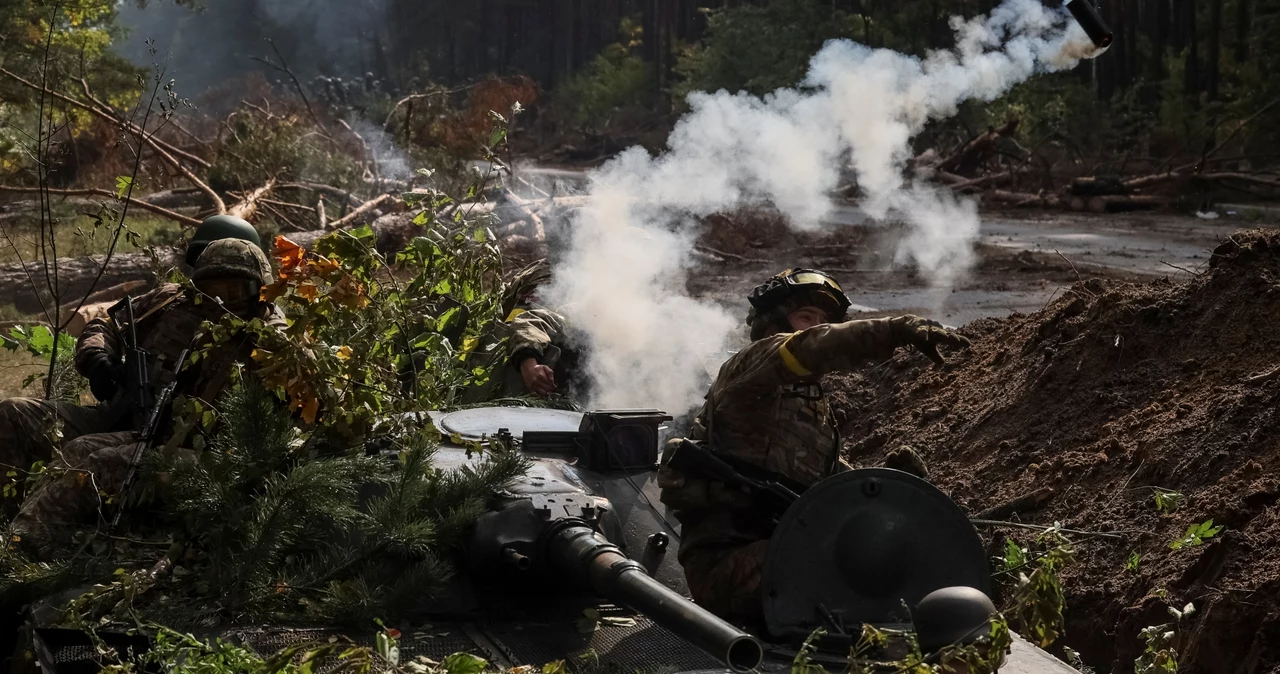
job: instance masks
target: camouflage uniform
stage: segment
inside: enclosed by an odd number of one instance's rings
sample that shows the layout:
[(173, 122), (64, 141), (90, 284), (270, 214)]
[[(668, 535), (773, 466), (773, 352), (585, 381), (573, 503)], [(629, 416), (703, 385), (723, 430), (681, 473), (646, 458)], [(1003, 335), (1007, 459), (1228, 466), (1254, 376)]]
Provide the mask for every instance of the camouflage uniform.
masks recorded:
[(567, 397), (580, 400), (587, 398), (587, 382), (581, 368), (582, 352), (577, 345), (581, 341), (574, 333), (565, 317), (548, 309), (530, 309), (520, 313), (509, 321), (511, 332), (508, 347), (510, 369), (516, 373), (515, 383), (518, 387), (516, 395), (527, 394), (520, 372), (521, 365), (527, 358), (534, 358), (541, 364), (548, 364), (550, 347), (554, 347), (560, 351), (552, 367), (558, 392)]
[[(691, 439), (708, 440), (718, 453), (771, 471), (800, 485), (807, 486), (848, 467), (839, 460), (839, 437), (818, 379), (826, 373), (851, 369), (862, 362), (890, 357), (896, 347), (912, 342), (907, 333), (914, 316), (819, 325), (799, 332), (777, 334), (757, 340), (724, 363), (692, 428)], [(761, 619), (760, 577), (772, 529), (770, 514), (759, 512), (746, 494), (700, 477), (685, 475), (665, 466), (658, 472), (663, 502), (673, 509), (683, 528), (679, 556), (694, 600), (716, 614), (748, 625)]]
[(3, 500), (5, 521), (14, 514), (22, 496), (21, 485), (26, 473), (36, 461), (47, 463), (51, 461), (54, 450), (60, 441), (68, 441), (83, 435), (109, 428), (113, 416), (108, 405), (82, 406), (60, 401), (23, 398), (14, 398), (0, 401), (0, 473), (16, 472), (18, 477), (0, 477), (0, 486), (14, 485), (19, 491), (12, 497)]
[[(152, 357), (150, 376), (156, 391), (165, 388), (177, 373), (178, 383), (174, 393), (212, 403), (231, 382), (236, 364), (248, 361), (252, 346), (248, 335), (213, 348), (197, 363), (178, 372), (177, 360), (185, 348), (199, 346), (195, 341), (203, 321), (216, 321), (229, 310), (211, 298), (197, 296), (176, 284), (165, 284), (134, 300), (139, 346)], [(11, 527), (33, 549), (52, 541), (60, 525), (90, 521), (100, 505), (99, 493), (113, 494), (121, 488), (137, 445), (135, 432), (98, 427), (66, 443), (51, 466), (53, 478), (26, 498)], [(120, 327), (109, 317), (89, 323), (77, 346), (75, 357), (78, 368), (105, 354), (118, 363), (124, 353), (124, 337)], [(249, 242), (228, 240), (209, 247), (209, 253), (238, 254), (246, 252)], [(263, 318), (268, 325), (283, 326), (283, 320), (270, 304), (257, 304), (251, 317)], [(255, 256), (268, 281), (271, 268), (259, 251)], [(176, 430), (169, 443), (173, 447), (184, 440), (185, 433)]]

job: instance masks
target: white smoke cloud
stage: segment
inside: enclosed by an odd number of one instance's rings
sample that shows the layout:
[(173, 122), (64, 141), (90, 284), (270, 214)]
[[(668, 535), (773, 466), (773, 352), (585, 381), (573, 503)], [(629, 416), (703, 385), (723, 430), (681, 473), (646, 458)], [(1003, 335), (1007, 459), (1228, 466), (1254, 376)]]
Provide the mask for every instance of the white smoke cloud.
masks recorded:
[(952, 286), (972, 267), (979, 222), (975, 204), (905, 177), (911, 139), (930, 120), (951, 116), (965, 99), (992, 100), (1036, 73), (1066, 69), (1093, 52), (1092, 42), (1064, 10), (1045, 8), (1038, 0), (1007, 0), (987, 17), (951, 20), (958, 45), (922, 59), (846, 41), (830, 41), (812, 60), (803, 89), (782, 89), (762, 98), (725, 92), (691, 94), (688, 113), (678, 122), (669, 139), (667, 152), (655, 157), (640, 148), (629, 148), (589, 176), (589, 202), (574, 219), (570, 246), (546, 295), (551, 302), (565, 305), (571, 319), (589, 337), (596, 407), (658, 406), (679, 415), (699, 403), (706, 387), (697, 370), (722, 352), (729, 334), (743, 320), (716, 306), (689, 299), (683, 289), (698, 217), (755, 203), (772, 203), (798, 228), (815, 229), (832, 206), (827, 194), (837, 185), (841, 160), (850, 159), (863, 193), (861, 207), (874, 218), (897, 217), (910, 226), (898, 249), (898, 262), (913, 264), (936, 287)]

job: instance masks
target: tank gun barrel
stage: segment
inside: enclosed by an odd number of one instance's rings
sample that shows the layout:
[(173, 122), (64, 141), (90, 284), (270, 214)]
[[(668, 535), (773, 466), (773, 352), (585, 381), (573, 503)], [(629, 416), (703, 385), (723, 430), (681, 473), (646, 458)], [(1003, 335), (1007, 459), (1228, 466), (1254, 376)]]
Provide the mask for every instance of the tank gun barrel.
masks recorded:
[(547, 544), (548, 556), (563, 569), (584, 578), (593, 589), (609, 599), (639, 612), (726, 664), (733, 672), (749, 672), (758, 666), (763, 656), (762, 646), (754, 637), (726, 622), (650, 577), (639, 563), (626, 557), (621, 550), (591, 528), (580, 523), (568, 521), (548, 532)]

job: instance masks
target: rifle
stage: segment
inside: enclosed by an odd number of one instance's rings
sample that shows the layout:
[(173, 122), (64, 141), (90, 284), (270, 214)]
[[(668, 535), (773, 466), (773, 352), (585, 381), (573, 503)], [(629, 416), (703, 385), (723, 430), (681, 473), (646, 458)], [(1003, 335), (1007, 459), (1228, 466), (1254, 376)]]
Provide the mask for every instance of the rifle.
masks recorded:
[(125, 310), (128, 328), (123, 335), (123, 355), (125, 375), (125, 389), (122, 400), (118, 397), (113, 410), (111, 428), (119, 428), (122, 420), (127, 416), (132, 416), (130, 427), (137, 430), (146, 422), (141, 416), (154, 407), (155, 395), (150, 376), (150, 354), (139, 346), (132, 296), (127, 294), (119, 303), (111, 308), (108, 313), (114, 318), (122, 305)]
[[(741, 464), (736, 467), (704, 445), (684, 438), (664, 463), (670, 467), (683, 473), (694, 475), (740, 488), (757, 498), (770, 512), (780, 514), (799, 498), (798, 493), (782, 482), (782, 477), (760, 468)], [(752, 473), (753, 477), (743, 473)]]
[(138, 440), (130, 460), (126, 477), (119, 491), (119, 501), (108, 529), (108, 534), (114, 530), (120, 520), (128, 493), (136, 476), (138, 466), (142, 457), (160, 430), (161, 422), (170, 403), (178, 382), (178, 374), (190, 351), (190, 346), (182, 351), (176, 362), (174, 374), (171, 380), (152, 401), (152, 405), (148, 408), (146, 420), (139, 432)]

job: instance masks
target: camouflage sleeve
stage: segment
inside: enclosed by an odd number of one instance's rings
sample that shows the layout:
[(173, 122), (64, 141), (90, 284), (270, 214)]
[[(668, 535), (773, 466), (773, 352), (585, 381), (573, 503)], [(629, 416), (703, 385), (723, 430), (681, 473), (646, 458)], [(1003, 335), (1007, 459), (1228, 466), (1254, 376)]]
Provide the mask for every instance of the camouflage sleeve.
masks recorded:
[(799, 332), (779, 334), (755, 342), (735, 356), (736, 362), (725, 363), (734, 371), (723, 373), (729, 375), (725, 387), (769, 388), (808, 380), (831, 372), (848, 370), (863, 362), (890, 357), (896, 347), (904, 343), (895, 333), (893, 319), (872, 319), (820, 325)]
[(286, 328), (288, 324), (286, 317), (282, 309), (277, 305), (271, 303), (269, 313), (265, 321), (265, 325), (282, 329)]
[(548, 346), (562, 339), (565, 328), (565, 319), (554, 312), (543, 309), (534, 309), (522, 312), (507, 321), (511, 332), (508, 349), (513, 366), (518, 367), (520, 362), (530, 357), (541, 358)]
[(121, 349), (120, 339), (113, 322), (109, 315), (95, 318), (86, 325), (78, 339), (75, 351), (74, 360), (77, 371), (86, 378), (89, 374), (89, 368), (96, 355), (100, 353), (107, 353), (115, 360), (119, 360)]
[[(82, 375), (87, 376), (89, 367), (97, 354), (105, 353), (118, 363), (122, 358), (124, 346), (123, 338), (115, 319), (109, 313), (88, 322), (77, 342), (74, 359), (76, 368)], [(141, 321), (149, 314), (162, 308), (182, 293), (182, 287), (176, 284), (165, 284), (136, 298), (134, 302), (134, 311), (135, 319)], [(125, 320), (124, 311), (120, 310), (117, 317), (121, 320)]]

